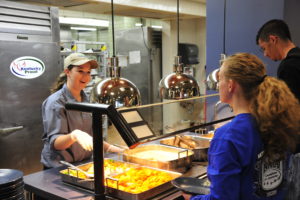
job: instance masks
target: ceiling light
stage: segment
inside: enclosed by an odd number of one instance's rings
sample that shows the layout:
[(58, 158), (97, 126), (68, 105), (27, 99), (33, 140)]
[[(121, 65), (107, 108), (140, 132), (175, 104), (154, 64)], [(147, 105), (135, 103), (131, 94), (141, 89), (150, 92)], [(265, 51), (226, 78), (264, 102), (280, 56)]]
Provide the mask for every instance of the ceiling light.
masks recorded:
[(98, 29), (94, 28), (80, 27), (70, 27), (71, 30), (77, 30), (90, 31), (95, 31)]
[(79, 25), (94, 26), (108, 27), (109, 25), (109, 21), (105, 20), (101, 20), (86, 18), (75, 18), (63, 17), (59, 17), (59, 23), (64, 24), (75, 24)]
[(153, 25), (150, 27), (158, 29), (162, 29), (162, 26), (154, 25)]
[(135, 26), (140, 27), (144, 25), (141, 23), (136, 23)]

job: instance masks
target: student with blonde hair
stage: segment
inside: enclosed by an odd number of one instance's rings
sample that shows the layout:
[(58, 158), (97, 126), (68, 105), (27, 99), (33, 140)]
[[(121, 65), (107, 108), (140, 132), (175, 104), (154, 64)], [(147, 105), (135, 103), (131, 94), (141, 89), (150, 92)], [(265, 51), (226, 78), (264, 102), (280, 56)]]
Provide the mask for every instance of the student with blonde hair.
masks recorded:
[(290, 155), (294, 150), (296, 146), (296, 139), (299, 133), (300, 127), (300, 107), (298, 101), (295, 96), (284, 82), (275, 78), (266, 75), (266, 69), (263, 63), (257, 56), (246, 53), (237, 53), (226, 58), (221, 66), (219, 74), (219, 87), (220, 99), (222, 102), (230, 104), (233, 110), (235, 117), (232, 121), (217, 129), (211, 143), (208, 154), (208, 166), (207, 171), (208, 177), (211, 183), (210, 188), (210, 194), (206, 195), (198, 195), (192, 196), (184, 193), (185, 199), (198, 200), (206, 200), (210, 199), (219, 200), (258, 200), (265, 199), (280, 200), (284, 199), (286, 189), (285, 185), (288, 169), (288, 163)]

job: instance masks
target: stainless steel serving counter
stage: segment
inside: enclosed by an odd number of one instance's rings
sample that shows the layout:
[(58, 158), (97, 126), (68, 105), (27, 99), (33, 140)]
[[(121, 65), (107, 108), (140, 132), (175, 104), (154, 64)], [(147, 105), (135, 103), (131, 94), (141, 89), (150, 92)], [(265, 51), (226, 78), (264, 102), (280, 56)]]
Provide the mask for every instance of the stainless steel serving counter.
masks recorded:
[[(61, 167), (59, 168), (55, 168), (42, 171), (31, 174), (24, 176), (26, 199), (31, 200), (37, 199), (36, 196), (42, 197), (43, 199), (54, 200), (65, 200), (69, 199), (84, 200), (90, 200), (94, 199), (92, 191), (85, 190), (62, 182), (61, 177), (59, 171), (66, 167)], [(206, 163), (200, 162), (192, 163), (192, 167), (182, 176), (194, 177), (198, 177), (206, 173)], [(150, 199), (155, 200), (169, 200), (180, 199), (181, 194), (179, 190), (175, 188), (171, 188), (171, 189)], [(107, 199), (117, 199), (112, 197), (107, 196)]]

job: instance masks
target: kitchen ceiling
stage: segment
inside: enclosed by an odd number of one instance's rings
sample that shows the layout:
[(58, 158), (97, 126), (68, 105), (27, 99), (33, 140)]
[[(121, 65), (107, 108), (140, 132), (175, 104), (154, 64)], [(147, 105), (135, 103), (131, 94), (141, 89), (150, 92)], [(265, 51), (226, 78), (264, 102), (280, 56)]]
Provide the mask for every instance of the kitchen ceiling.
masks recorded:
[[(61, 8), (59, 9), (78, 11), (88, 12), (100, 14), (111, 14), (111, 7), (110, 0), (104, 0), (100, 1), (94, 0), (12, 0), (16, 2), (30, 3), (40, 5), (53, 6)], [(138, 17), (158, 19), (172, 19), (176, 17), (176, 12), (165, 9), (155, 9), (139, 7), (132, 5), (126, 5), (125, 2), (131, 2), (127, 0), (121, 5), (122, 1), (118, 1), (121, 3), (114, 3), (114, 11), (115, 15), (125, 16)], [(180, 18), (199, 18), (199, 15), (194, 14), (190, 12), (191, 13), (180, 13)], [(206, 0), (184, 0), (184, 1), (196, 4), (206, 4)], [(143, 3), (147, 3), (147, 1), (143, 1)], [(177, 3), (173, 0), (172, 3)]]

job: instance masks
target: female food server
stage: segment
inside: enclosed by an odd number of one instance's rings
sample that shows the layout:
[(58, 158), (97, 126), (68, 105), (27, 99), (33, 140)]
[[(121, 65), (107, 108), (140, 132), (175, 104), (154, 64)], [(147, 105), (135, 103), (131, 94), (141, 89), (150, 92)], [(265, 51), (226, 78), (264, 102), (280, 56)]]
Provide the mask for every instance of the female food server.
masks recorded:
[[(71, 162), (81, 161), (91, 157), (93, 148), (92, 131), (92, 116), (88, 113), (76, 111), (70, 111), (65, 109), (65, 104), (68, 102), (89, 102), (88, 98), (84, 91), (84, 89), (91, 80), (91, 69), (94, 69), (98, 67), (97, 61), (87, 58), (84, 54), (78, 53), (72, 53), (64, 59), (64, 71), (62, 72), (53, 86), (51, 95), (43, 102), (42, 109), (42, 113), (44, 129), (43, 141), (44, 145), (41, 156), (41, 161), (43, 164), (45, 169), (60, 166), (59, 160)], [(104, 150), (111, 152), (120, 152), (124, 150), (104, 142)]]

